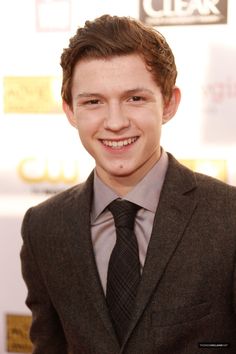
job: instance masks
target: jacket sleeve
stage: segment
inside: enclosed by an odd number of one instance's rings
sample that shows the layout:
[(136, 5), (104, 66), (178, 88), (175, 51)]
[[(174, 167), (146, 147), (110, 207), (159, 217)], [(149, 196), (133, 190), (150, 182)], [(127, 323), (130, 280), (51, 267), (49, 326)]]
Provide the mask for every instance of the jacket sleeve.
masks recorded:
[(22, 274), (28, 290), (28, 296), (27, 294), (26, 304), (32, 312), (32, 322), (30, 332), (30, 338), (33, 344), (34, 349), (32, 354), (67, 354), (67, 346), (65, 336), (57, 313), (52, 303), (38, 266), (33, 253), (33, 247), (31, 247), (30, 234), (30, 223), (31, 209), (29, 209), (24, 218), (22, 226), (23, 245), (20, 253), (22, 269)]
[(236, 190), (235, 186), (230, 186), (229, 189), (229, 196), (228, 196), (230, 207), (230, 219), (229, 223), (232, 228), (234, 236), (235, 245), (234, 250), (235, 248), (234, 259), (234, 265), (233, 284), (233, 299), (234, 313), (236, 316)]

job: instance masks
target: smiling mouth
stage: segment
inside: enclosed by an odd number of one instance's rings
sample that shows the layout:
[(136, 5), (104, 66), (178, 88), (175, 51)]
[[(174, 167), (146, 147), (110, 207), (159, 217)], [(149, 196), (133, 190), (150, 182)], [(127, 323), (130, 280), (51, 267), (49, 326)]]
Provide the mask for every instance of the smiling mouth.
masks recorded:
[(102, 144), (108, 147), (115, 149), (119, 149), (132, 144), (136, 141), (137, 141), (138, 137), (134, 137), (130, 138), (121, 140), (101, 140)]

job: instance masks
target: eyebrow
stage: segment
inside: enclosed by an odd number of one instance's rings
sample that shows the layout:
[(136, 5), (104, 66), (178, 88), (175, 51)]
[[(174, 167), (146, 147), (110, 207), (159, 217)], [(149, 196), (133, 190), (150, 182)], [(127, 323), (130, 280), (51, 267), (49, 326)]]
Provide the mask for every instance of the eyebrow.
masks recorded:
[[(153, 95), (154, 93), (153, 91), (147, 88), (141, 87), (137, 87), (139, 88), (129, 89), (131, 90), (126, 90), (121, 94), (124, 95), (133, 95), (141, 92), (145, 92)], [(103, 96), (102, 94), (94, 92), (82, 92), (77, 95), (76, 96), (77, 99), (80, 98), (100, 97)]]
[(141, 92), (145, 92), (153, 95), (154, 93), (153, 91), (147, 88), (141, 87), (137, 87), (139, 88), (129, 89), (131, 90), (127, 90), (123, 93), (127, 94), (131, 94), (129, 95), (136, 94)]
[(77, 95), (76, 96), (77, 99), (80, 98), (97, 97), (102, 95), (97, 93), (81, 92), (83, 93), (80, 93)]

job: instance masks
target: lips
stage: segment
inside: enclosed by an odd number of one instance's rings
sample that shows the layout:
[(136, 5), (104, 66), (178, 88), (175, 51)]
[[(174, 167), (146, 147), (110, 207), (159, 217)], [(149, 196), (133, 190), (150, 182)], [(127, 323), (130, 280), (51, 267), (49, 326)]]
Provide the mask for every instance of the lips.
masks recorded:
[(106, 147), (110, 147), (114, 149), (117, 149), (122, 148), (129, 145), (133, 144), (138, 138), (139, 137), (130, 137), (132, 138), (128, 138), (121, 140), (101, 140), (102, 144), (106, 146)]

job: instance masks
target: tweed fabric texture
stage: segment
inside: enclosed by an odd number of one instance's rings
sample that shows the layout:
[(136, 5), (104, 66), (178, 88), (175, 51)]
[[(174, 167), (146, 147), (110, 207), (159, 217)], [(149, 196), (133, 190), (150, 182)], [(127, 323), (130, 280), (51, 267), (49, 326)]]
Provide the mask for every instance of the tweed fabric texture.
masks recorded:
[(140, 207), (137, 205), (128, 201), (117, 199), (110, 204), (108, 208), (113, 215), (116, 229), (116, 242), (110, 258), (108, 269), (106, 298), (108, 307), (112, 321), (120, 343), (121, 344), (126, 333), (133, 312), (136, 294), (140, 279), (140, 267), (138, 247), (137, 241), (134, 232), (134, 222), (137, 211)]

